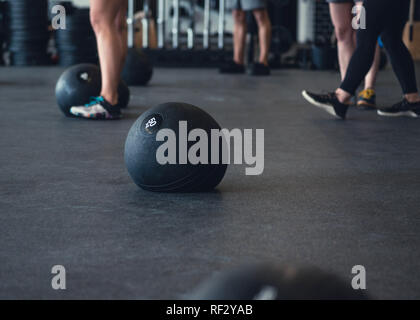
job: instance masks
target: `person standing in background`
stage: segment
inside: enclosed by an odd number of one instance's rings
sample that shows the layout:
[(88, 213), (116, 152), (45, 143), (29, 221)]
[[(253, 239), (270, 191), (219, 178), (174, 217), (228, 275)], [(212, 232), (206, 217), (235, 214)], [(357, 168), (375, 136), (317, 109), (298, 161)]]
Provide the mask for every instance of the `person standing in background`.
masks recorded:
[(234, 55), (233, 59), (220, 68), (220, 73), (240, 74), (245, 72), (245, 46), (247, 31), (247, 24), (246, 11), (252, 11), (258, 26), (258, 31), (260, 52), (259, 61), (252, 66), (252, 75), (262, 76), (263, 75), (270, 75), (270, 69), (268, 63), (268, 59), (271, 42), (271, 23), (267, 9), (267, 4), (266, 0), (228, 0), (227, 4), (228, 8), (232, 10), (233, 14), (234, 22), (233, 38), (234, 42)]
[(121, 108), (118, 102), (118, 88), (127, 52), (127, 39), (126, 16), (128, 5), (128, 0), (90, 0), (90, 18), (92, 26), (96, 36), (102, 79), (102, 89), (99, 97), (93, 97), (91, 101), (86, 101), (86, 105), (82, 106), (73, 106), (69, 111), (77, 117), (93, 119), (102, 119), (111, 120), (121, 118)]

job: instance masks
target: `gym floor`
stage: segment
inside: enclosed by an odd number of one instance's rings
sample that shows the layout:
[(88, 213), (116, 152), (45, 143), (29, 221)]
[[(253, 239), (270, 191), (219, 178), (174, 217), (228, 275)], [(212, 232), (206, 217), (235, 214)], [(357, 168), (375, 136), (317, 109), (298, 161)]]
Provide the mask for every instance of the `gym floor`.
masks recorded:
[[(275, 71), (270, 78), (252, 78), (248, 76), (221, 76), (214, 70), (157, 69), (149, 87), (132, 89), (132, 101), (122, 121), (98, 122), (65, 118), (56, 106), (53, 88), (63, 68), (1, 68), (0, 73), (0, 298), (75, 299), (166, 299), (181, 298), (203, 280), (215, 272), (244, 263), (259, 261), (316, 266), (350, 280), (353, 265), (366, 266), (368, 291), (375, 298), (420, 298), (420, 173), (419, 120), (404, 118), (391, 119), (378, 117), (374, 112), (351, 110), (348, 122), (335, 120), (305, 102), (300, 95), (302, 89), (322, 90), (335, 87), (339, 81), (337, 73), (288, 70)], [(168, 101), (181, 101), (197, 105), (208, 112), (225, 128), (242, 128), (265, 129), (265, 170), (262, 176), (245, 176), (244, 166), (231, 166), (216, 192), (196, 194), (160, 194), (143, 191), (134, 184), (126, 171), (123, 159), (124, 142), (129, 129), (137, 117), (149, 107)], [(390, 104), (400, 99), (400, 89), (390, 69), (379, 74), (378, 95), (380, 104)], [(52, 265), (65, 265), (67, 272), (67, 291), (51, 290), (51, 269)]]

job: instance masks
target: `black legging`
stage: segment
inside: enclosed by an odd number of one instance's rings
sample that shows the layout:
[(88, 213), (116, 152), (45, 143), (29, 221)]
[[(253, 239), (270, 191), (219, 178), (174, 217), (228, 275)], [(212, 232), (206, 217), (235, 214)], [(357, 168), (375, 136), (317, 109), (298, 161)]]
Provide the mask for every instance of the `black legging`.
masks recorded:
[(366, 12), (366, 29), (360, 29), (357, 33), (357, 47), (350, 61), (346, 75), (340, 87), (340, 88), (353, 95), (371, 67), (374, 59), (377, 40), (380, 35), (382, 42), (390, 57), (392, 66), (395, 73), (402, 88), (404, 94), (414, 93), (418, 92), (417, 88), (414, 64), (411, 55), (402, 40), (402, 35), (408, 16), (410, 0), (365, 0), (364, 5)]

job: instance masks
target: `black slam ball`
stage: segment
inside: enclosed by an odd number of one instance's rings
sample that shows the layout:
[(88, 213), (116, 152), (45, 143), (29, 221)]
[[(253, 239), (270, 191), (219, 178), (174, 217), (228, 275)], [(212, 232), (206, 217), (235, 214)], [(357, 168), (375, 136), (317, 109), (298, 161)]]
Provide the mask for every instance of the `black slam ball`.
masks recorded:
[(144, 86), (148, 84), (152, 77), (153, 73), (153, 68), (151, 63), (147, 55), (143, 52), (135, 48), (129, 48), (126, 59), (124, 68), (122, 74), (122, 79), (130, 86)]
[[(133, 125), (128, 134), (125, 145), (125, 163), (131, 177), (138, 186), (146, 190), (160, 192), (197, 192), (213, 190), (224, 177), (227, 167), (226, 161), (222, 161), (223, 146), (227, 144), (226, 137), (222, 134), (213, 139), (218, 143), (211, 143), (212, 130), (220, 133), (220, 126), (209, 114), (197, 107), (186, 103), (166, 103), (152, 108), (141, 115)], [(198, 133), (202, 134), (190, 139), (186, 135)], [(219, 148), (212, 161), (211, 156), (214, 148)], [(197, 156), (194, 161), (190, 155)], [(164, 155), (167, 162), (161, 160)], [(168, 130), (163, 129), (168, 129), (174, 134), (168, 134)]]
[[(83, 105), (89, 102), (91, 97), (95, 97), (99, 95), (101, 90), (101, 72), (98, 66), (93, 64), (79, 64), (69, 68), (60, 76), (55, 89), (56, 99), (59, 107), (66, 116), (71, 116), (70, 109), (73, 106), (78, 106)], [(121, 81), (118, 88), (119, 98), (119, 103), (122, 108), (127, 107), (130, 97), (130, 93), (126, 84), (122, 81)]]
[(233, 270), (221, 272), (211, 277), (196, 288), (187, 298), (194, 300), (365, 300), (370, 298), (365, 292), (353, 289), (350, 282), (331, 274), (312, 267), (298, 268), (290, 266), (281, 267), (266, 265), (251, 265), (241, 267)]

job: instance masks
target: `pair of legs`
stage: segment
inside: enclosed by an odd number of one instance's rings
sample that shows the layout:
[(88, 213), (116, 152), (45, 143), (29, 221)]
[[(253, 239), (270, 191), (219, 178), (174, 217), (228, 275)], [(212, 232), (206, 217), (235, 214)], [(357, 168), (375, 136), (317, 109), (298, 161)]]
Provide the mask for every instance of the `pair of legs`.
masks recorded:
[(406, 116), (420, 118), (420, 96), (418, 92), (414, 64), (410, 53), (402, 40), (402, 34), (408, 19), (410, 0), (365, 0), (364, 5), (366, 17), (366, 28), (357, 30), (357, 47), (351, 59), (341, 85), (335, 92), (327, 94), (317, 94), (305, 90), (301, 93), (307, 101), (340, 119), (345, 119), (349, 106), (351, 97), (355, 94), (358, 87), (368, 73), (374, 59), (378, 36), (380, 36), (390, 57), (392, 66), (404, 94), (404, 99), (392, 106), (378, 109), (378, 114), (382, 116)]
[[(234, 42), (234, 62), (243, 66), (245, 57), (245, 46), (247, 31), (247, 26), (246, 11), (239, 9), (233, 9), (234, 26), (234, 30), (233, 34)], [(259, 31), (258, 30), (259, 37), (260, 51), (259, 62), (267, 66), (268, 66), (268, 57), (270, 49), (271, 39), (271, 24), (267, 9), (256, 9), (252, 11), (255, 18), (257, 22)]]
[[(352, 1), (329, 2), (331, 19), (335, 28), (335, 32), (337, 40), (338, 50), (338, 55), (340, 68), (341, 78), (343, 81), (351, 58), (356, 48), (356, 32), (352, 26), (352, 21), (354, 17), (352, 11), (354, 4)], [(365, 78), (365, 82), (364, 89), (372, 89), (375, 87), (376, 79), (380, 63), (380, 50), (379, 45), (376, 45), (375, 57), (370, 69)], [(361, 2), (357, 2), (357, 7), (364, 4)]]
[(90, 0), (91, 7), (90, 12), (91, 23), (96, 36), (100, 63), (102, 76), (102, 87), (101, 96), (112, 105), (118, 104), (118, 85), (120, 81), (120, 77), (124, 64), (127, 51), (127, 30), (126, 26), (127, 0)]
[(380, 35), (390, 57), (392, 66), (402, 88), (404, 95), (408, 102), (413, 103), (420, 101), (420, 97), (418, 93), (414, 64), (410, 53), (402, 40), (402, 34), (407, 20), (410, 0), (365, 0), (364, 5), (366, 12), (366, 19), (367, 29), (360, 29), (357, 33), (357, 47), (351, 59), (344, 79), (339, 89), (336, 90), (337, 99), (342, 103), (348, 103), (351, 97), (368, 72), (374, 59), (377, 39)]

